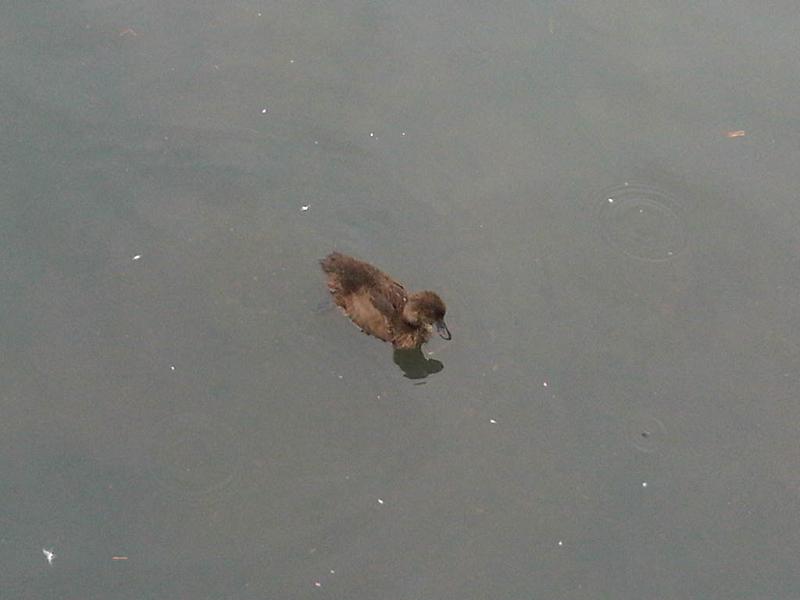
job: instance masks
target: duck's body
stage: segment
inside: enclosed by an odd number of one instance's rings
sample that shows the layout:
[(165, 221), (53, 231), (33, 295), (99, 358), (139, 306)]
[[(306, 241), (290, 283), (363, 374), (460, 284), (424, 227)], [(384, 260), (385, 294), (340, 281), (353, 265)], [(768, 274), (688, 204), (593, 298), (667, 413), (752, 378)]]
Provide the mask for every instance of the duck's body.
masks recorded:
[(414, 349), (426, 342), (435, 327), (443, 339), (450, 339), (450, 333), (444, 321), (446, 310), (445, 304), (436, 293), (429, 291), (408, 294), (403, 285), (372, 265), (338, 252), (333, 252), (319, 262), (326, 276), (328, 288), (335, 302), (364, 332), (391, 343), (397, 349)]

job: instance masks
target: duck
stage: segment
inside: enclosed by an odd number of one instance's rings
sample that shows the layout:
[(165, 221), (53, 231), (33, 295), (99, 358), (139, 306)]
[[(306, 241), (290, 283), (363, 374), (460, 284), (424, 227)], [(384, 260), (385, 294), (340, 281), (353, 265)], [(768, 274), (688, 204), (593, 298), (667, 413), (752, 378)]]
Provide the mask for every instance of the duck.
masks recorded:
[(402, 350), (419, 349), (421, 345), (428, 341), (435, 330), (442, 339), (451, 340), (452, 336), (445, 322), (446, 305), (438, 294), (429, 290), (408, 293), (403, 285), (373, 265), (335, 250), (319, 261), (326, 278), (328, 289), (336, 305), (365, 333), (392, 344), (395, 349)]

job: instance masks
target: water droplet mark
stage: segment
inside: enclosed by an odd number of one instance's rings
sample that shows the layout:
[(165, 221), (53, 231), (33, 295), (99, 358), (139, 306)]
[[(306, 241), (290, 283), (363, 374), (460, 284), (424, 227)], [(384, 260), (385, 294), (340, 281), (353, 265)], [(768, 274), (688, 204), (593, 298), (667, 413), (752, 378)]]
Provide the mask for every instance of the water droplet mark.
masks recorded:
[(221, 495), (234, 482), (240, 473), (241, 455), (234, 432), (226, 425), (204, 415), (192, 414), (170, 416), (157, 428), (151, 448), (151, 468), (164, 488), (189, 500)]
[(667, 194), (657, 189), (644, 185), (631, 183), (608, 189), (602, 192), (598, 218), (603, 239), (623, 253), (634, 258), (650, 261), (663, 261), (670, 260), (685, 248), (687, 241), (686, 226), (677, 207), (677, 202)]

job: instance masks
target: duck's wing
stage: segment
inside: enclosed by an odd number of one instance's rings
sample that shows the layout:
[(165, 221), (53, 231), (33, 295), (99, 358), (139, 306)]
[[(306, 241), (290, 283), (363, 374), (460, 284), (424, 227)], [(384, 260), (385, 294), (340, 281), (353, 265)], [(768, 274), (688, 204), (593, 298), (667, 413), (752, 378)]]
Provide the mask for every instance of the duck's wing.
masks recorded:
[(377, 310), (381, 312), (390, 324), (400, 319), (407, 299), (407, 295), (403, 286), (394, 280), (386, 281), (375, 289), (371, 290), (370, 297), (372, 303)]
[(393, 338), (393, 328), (390, 320), (383, 311), (376, 306), (370, 293), (365, 289), (360, 292), (355, 294), (349, 294), (343, 298), (343, 308), (345, 312), (355, 324), (365, 332), (386, 341), (391, 341)]

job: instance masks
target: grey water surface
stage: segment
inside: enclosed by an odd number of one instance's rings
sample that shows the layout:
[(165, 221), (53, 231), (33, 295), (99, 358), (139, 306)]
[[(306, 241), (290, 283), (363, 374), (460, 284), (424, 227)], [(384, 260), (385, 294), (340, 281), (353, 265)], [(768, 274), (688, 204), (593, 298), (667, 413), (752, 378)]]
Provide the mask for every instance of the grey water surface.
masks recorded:
[[(0, 597), (10, 599), (306, 599), (795, 599), (800, 597), (800, 122), (796, 116), (800, 85), (800, 16), (794, 3), (535, 2), (125, 0), (13, 1), (0, 6), (0, 357)], [(452, 341), (433, 340), (422, 355), (397, 357), (389, 346), (361, 334), (335, 310), (318, 309), (327, 293), (316, 261), (334, 248), (373, 262), (414, 289), (435, 289), (447, 302)]]

